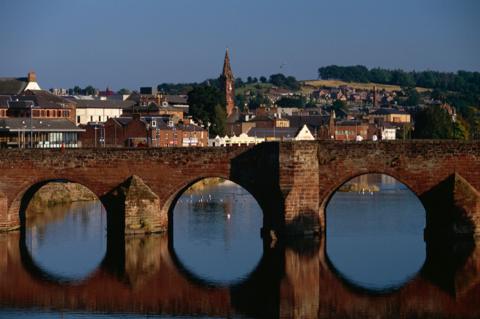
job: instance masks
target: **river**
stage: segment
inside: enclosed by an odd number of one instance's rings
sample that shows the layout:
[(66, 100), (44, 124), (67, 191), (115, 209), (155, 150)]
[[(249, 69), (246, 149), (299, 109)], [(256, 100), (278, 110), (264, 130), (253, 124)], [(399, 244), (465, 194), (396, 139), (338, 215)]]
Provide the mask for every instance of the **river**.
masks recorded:
[(164, 318), (216, 317), (253, 318), (480, 318), (480, 249), (473, 241), (426, 243), (423, 237), (426, 213), (418, 198), (402, 184), (385, 175), (371, 175), (351, 181), (378, 186), (374, 191), (336, 192), (326, 208), (326, 233), (323, 237), (265, 243), (259, 235), (262, 224), (262, 211), (252, 196), (241, 187), (230, 182), (208, 185), (188, 191), (176, 202), (170, 234), (140, 236), (112, 239), (106, 235), (107, 214), (100, 202), (78, 202), (47, 209), (45, 213), (27, 217), (23, 231), (0, 234), (0, 248), (6, 257), (0, 261), (0, 318), (140, 318), (146, 315)]

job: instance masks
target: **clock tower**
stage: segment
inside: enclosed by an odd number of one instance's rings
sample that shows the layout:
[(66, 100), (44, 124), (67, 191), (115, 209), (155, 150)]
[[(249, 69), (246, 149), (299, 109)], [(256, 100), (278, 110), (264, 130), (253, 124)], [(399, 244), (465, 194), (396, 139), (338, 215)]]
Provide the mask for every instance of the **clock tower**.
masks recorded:
[(234, 100), (235, 95), (234, 88), (234, 78), (232, 70), (231, 70), (229, 54), (228, 47), (225, 54), (224, 64), (223, 67), (223, 71), (220, 77), (222, 91), (225, 95), (227, 117), (231, 115), (233, 111), (235, 103)]

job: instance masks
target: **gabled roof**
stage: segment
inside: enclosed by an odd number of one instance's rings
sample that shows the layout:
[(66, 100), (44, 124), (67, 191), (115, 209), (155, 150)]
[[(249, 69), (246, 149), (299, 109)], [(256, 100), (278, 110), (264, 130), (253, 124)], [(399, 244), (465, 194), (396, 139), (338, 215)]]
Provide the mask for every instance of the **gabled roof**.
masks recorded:
[(70, 107), (76, 104), (76, 102), (57, 96), (49, 92), (41, 90), (37, 91), (38, 90), (27, 90), (22, 94), (16, 96), (12, 99), (22, 101), (33, 101), (36, 107), (37, 106), (48, 108), (63, 108)]
[(26, 78), (0, 78), (0, 95), (14, 95), (21, 94), (24, 90), (26, 87), (28, 83)]
[(123, 126), (127, 126), (132, 120), (132, 118), (130, 117), (118, 117), (116, 118), (112, 118), (112, 120), (118, 123)]

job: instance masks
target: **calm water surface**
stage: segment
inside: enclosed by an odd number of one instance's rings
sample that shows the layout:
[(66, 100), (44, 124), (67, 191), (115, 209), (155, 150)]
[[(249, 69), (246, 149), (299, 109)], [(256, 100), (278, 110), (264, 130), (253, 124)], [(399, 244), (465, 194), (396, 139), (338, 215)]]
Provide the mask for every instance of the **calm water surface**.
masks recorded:
[[(378, 185), (380, 191), (337, 192), (333, 197), (327, 208), (327, 253), (330, 261), (341, 276), (351, 283), (360, 287), (377, 291), (394, 289), (402, 285), (417, 274), (425, 262), (426, 250), (423, 234), (426, 220), (425, 211), (421, 203), (415, 195), (406, 187), (392, 178), (381, 175), (370, 175), (365, 181), (372, 185)], [(358, 183), (362, 180), (358, 178), (351, 183)]]
[[(389, 178), (372, 175), (351, 182), (374, 184), (379, 187), (379, 192), (336, 192), (326, 209), (327, 231), (325, 238), (309, 239), (265, 244), (260, 237), (262, 211), (248, 192), (231, 182), (200, 187), (187, 191), (177, 203), (173, 215), (173, 236), (161, 235), (139, 236), (113, 240), (107, 238), (107, 216), (100, 202), (87, 202), (61, 206), (33, 216), (27, 216), (25, 233), (0, 234), (0, 249), (6, 256), (0, 263), (0, 318), (137, 318), (147, 316), (166, 318), (203, 318), (222, 317), (245, 318), (373, 318), (480, 318), (478, 307), (480, 292), (480, 252), (477, 245), (456, 245), (451, 249), (436, 250), (424, 242), (425, 212), (419, 200), (403, 185)], [(445, 259), (462, 261), (442, 264)]]

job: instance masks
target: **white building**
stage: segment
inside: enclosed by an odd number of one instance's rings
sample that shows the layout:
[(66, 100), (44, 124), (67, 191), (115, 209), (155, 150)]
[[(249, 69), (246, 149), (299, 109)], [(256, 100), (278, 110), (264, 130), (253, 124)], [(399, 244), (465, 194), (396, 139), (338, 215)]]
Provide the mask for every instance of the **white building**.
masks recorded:
[(383, 127), (381, 132), (382, 136), (382, 140), (395, 140), (396, 138), (396, 128), (394, 127)]
[(217, 147), (220, 146), (230, 146), (251, 145), (255, 145), (267, 141), (310, 141), (315, 139), (313, 135), (306, 125), (303, 125), (300, 129), (288, 127), (289, 128), (257, 128), (255, 127), (249, 130), (247, 134), (243, 133), (238, 136), (233, 135), (232, 137), (227, 136), (221, 137), (217, 136), (213, 139), (209, 139), (208, 145)]
[(263, 142), (266, 140), (263, 138), (251, 137), (244, 133), (243, 133), (238, 136), (234, 135), (230, 137), (226, 134), (223, 138), (217, 135), (214, 139), (209, 139), (208, 145), (211, 146), (216, 146), (216, 147), (220, 146), (224, 147), (226, 146), (255, 145)]
[(90, 122), (106, 122), (110, 118), (116, 118), (121, 116), (124, 109), (133, 107), (131, 106), (136, 103), (133, 101), (109, 100), (75, 100), (76, 106), (76, 124), (86, 124)]

